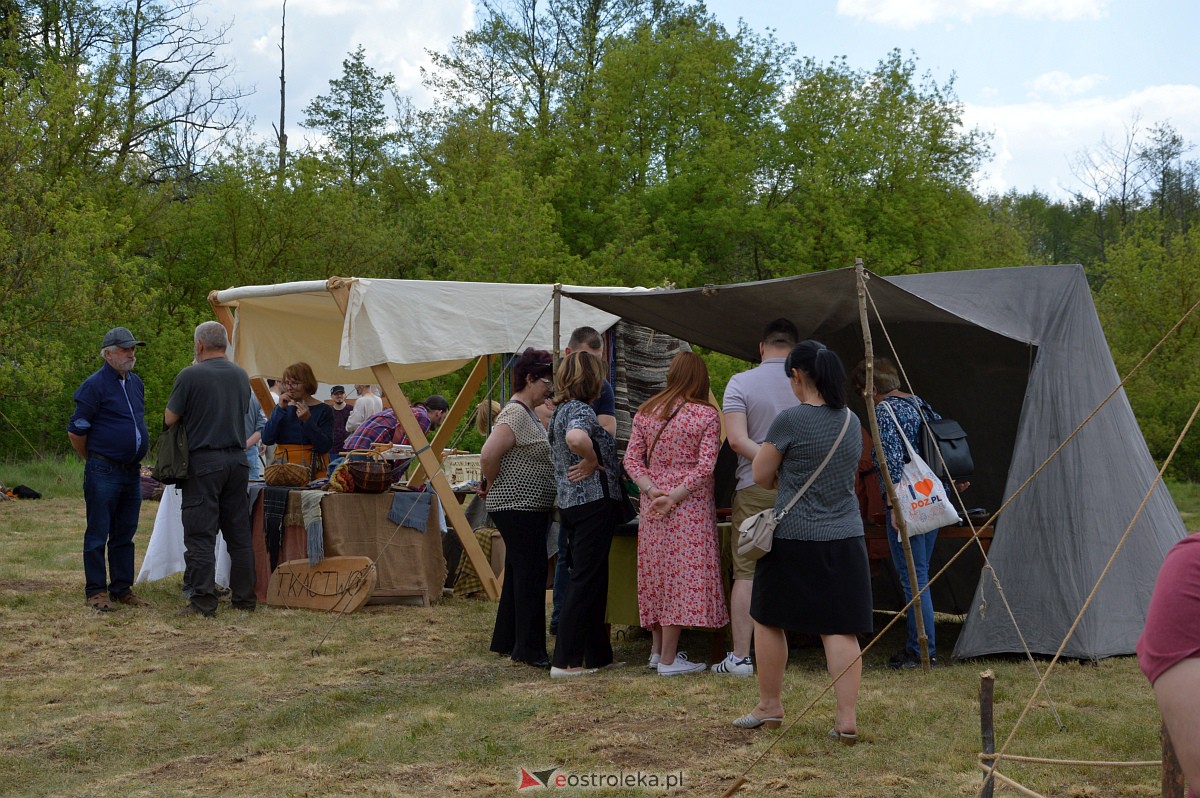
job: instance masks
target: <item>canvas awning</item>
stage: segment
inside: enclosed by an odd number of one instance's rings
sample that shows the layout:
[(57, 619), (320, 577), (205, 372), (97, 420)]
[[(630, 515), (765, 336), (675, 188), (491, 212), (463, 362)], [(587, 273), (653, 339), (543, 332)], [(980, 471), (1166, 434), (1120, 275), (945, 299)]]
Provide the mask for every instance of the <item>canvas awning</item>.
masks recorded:
[[(344, 315), (324, 280), (232, 288), (214, 292), (214, 302), (236, 309), (233, 359), (253, 376), (279, 377), (286, 366), (297, 361), (308, 362), (322, 383), (376, 383), (371, 367), (386, 364), (400, 383), (448, 374), (482, 355), (520, 351), (526, 347), (550, 348), (552, 343), (553, 285), (511, 284), (353, 278), (344, 281), (349, 289), (348, 306)], [(561, 305), (561, 347), (573, 329), (584, 325), (607, 331), (619, 316), (564, 296)], [(646, 289), (569, 287), (573, 294), (638, 292)]]

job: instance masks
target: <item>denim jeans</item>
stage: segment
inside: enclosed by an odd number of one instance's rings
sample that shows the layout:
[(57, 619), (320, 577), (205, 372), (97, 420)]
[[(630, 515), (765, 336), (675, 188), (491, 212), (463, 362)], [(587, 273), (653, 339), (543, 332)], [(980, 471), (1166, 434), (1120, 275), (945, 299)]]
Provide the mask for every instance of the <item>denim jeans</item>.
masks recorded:
[[(937, 530), (926, 534), (910, 537), (910, 545), (912, 552), (919, 590), (927, 586), (931, 561), (938, 534)], [(911, 600), (914, 592), (910, 584), (908, 571), (902, 546), (897, 537), (897, 531), (892, 525), (889, 516), (887, 524), (887, 537), (894, 565), (898, 573), (903, 590), (905, 603)], [(930, 591), (926, 591), (921, 598), (920, 605), (931, 658), (936, 655), (934, 613)], [(907, 631), (906, 652), (914, 658), (919, 657), (919, 646), (915, 614), (911, 609), (907, 614)]]
[(557, 628), (558, 623), (568, 587), (570, 572), (569, 524), (564, 520), (559, 523), (557, 558), (552, 587), (552, 612), (550, 622), (551, 626)]
[[(86, 585), (85, 597), (106, 591), (115, 597), (129, 593), (134, 579), (134, 538), (139, 518), (141, 499), (141, 479), (137, 469), (126, 469), (96, 457), (89, 457), (85, 463), (84, 488), (87, 527), (84, 535), (83, 558)], [(108, 562), (107, 579), (105, 561), (106, 549)]]
[(247, 448), (246, 453), (247, 462), (249, 466), (249, 481), (261, 480), (263, 476), (263, 467), (259, 452), (258, 445)]

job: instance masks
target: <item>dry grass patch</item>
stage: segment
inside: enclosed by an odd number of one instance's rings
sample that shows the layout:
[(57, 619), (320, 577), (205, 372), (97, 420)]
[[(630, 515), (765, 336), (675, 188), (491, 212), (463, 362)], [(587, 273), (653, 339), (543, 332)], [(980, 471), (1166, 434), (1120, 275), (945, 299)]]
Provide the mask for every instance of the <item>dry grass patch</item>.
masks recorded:
[[(685, 773), (685, 794), (720, 796), (768, 746), (740, 795), (875, 796), (970, 796), (978, 786), (978, 671), (997, 671), (996, 729), (1003, 741), (1037, 680), (1027, 662), (1001, 660), (942, 668), (929, 675), (891, 672), (881, 665), (898, 637), (868, 654), (861, 701), (859, 745), (849, 749), (826, 739), (834, 704), (829, 694), (783, 735), (737, 730), (729, 723), (756, 702), (754, 680), (695, 676), (662, 679), (643, 667), (650, 641), (632, 630), (616, 629), (615, 652), (627, 667), (562, 682), (487, 652), (495, 606), (484, 601), (449, 600), (429, 609), (406, 606), (371, 607), (340, 620), (324, 614), (264, 608), (249, 614), (222, 607), (216, 620), (175, 617), (181, 602), (178, 577), (137, 589), (154, 607), (100, 615), (84, 607), (80, 560), (82, 500), (61, 499), (0, 505), (0, 759), (0, 793), (22, 796), (355, 796), (512, 796), (522, 767), (573, 773)], [(1010, 750), (1015, 753), (1082, 759), (1152, 759), (1158, 755), (1157, 713), (1149, 690), (1131, 657), (1089, 665), (1064, 665), (1050, 684), (1050, 695), (1066, 729), (1058, 729), (1046, 699), (1039, 699)], [(1015, 766), (1005, 771), (1047, 796), (1150, 796), (1158, 785), (1154, 770), (1108, 771)], [(828, 680), (818, 646), (795, 649), (784, 681), (789, 725)], [(699, 660), (710, 648), (707, 637), (687, 631), (682, 646)], [(630, 788), (604, 788), (563, 794), (610, 796), (661, 794)], [(136, 546), (143, 553), (157, 504), (147, 503)], [(939, 625), (944, 645), (951, 645), (955, 627)]]

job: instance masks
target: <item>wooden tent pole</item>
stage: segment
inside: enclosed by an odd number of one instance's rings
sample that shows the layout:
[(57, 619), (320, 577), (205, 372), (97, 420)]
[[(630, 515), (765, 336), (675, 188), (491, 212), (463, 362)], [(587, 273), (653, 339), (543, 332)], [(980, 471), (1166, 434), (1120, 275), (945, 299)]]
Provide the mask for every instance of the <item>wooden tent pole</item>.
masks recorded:
[[(217, 291), (213, 290), (208, 293), (208, 300), (216, 318), (225, 328), (231, 344), (234, 338), (234, 319), (229, 306), (217, 302)], [(264, 377), (252, 377), (250, 381), (252, 390), (256, 397), (265, 416), (269, 417), (275, 406), (275, 400)]]
[(553, 285), (552, 302), (553, 306), (552, 327), (552, 369), (556, 374), (561, 357), (560, 343), (561, 321), (561, 284), (557, 283)]
[[(878, 422), (873, 403), (874, 393), (873, 343), (866, 303), (866, 280), (862, 258), (856, 258), (855, 267), (860, 320), (863, 335), (866, 370), (865, 378), (864, 397), (873, 444), (883, 483), (886, 487), (889, 507), (899, 507), (899, 500), (887, 464), (880, 437)], [(892, 521), (899, 533), (912, 592), (915, 596), (918, 590), (915, 566), (905, 519), (902, 513), (892, 512)], [(911, 609), (915, 616), (922, 671), (929, 672), (931, 668), (926, 630), (919, 600)]]
[[(453, 402), (430, 444), (435, 454), (440, 454), (452, 436), (461, 420), (469, 409), (474, 396), (487, 374), (488, 356), (481, 356), (476, 362), (466, 381)], [(408, 483), (411, 488), (423, 481), (426, 472), (424, 467), (419, 461)]]
[[(445, 513), (478, 575), (485, 591), (492, 600), (499, 600), (499, 583), (471, 528), (440, 464), (412, 411), (411, 405), (388, 366), (384, 364), (370, 367), (376, 382), (390, 402), (394, 412), (416, 453), (416, 457), (427, 473), (432, 474), (431, 483), (442, 503)], [(348, 310), (349, 284), (339, 278), (331, 278), (326, 286), (343, 314)]]

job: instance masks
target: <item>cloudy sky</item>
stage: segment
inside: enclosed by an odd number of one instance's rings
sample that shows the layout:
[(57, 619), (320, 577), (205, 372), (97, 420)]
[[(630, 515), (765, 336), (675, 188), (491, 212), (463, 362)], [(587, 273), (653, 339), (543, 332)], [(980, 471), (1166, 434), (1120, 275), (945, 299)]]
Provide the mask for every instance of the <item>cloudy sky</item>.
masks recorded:
[[(824, 62), (844, 55), (852, 67), (870, 69), (893, 48), (916, 55), (920, 68), (942, 84), (954, 75), (956, 92), (964, 105), (966, 123), (993, 132), (995, 157), (981, 177), (981, 190), (1038, 189), (1060, 198), (1084, 189), (1071, 165), (1080, 151), (1097, 148), (1102, 141), (1123, 142), (1129, 130), (1167, 121), (1189, 142), (1200, 146), (1200, 52), (1194, 41), (1200, 26), (1200, 2), (1189, 0), (707, 0), (707, 8), (732, 31), (741, 19), (755, 31), (773, 30), (777, 38), (796, 44), (798, 53)], [(430, 65), (427, 50), (444, 51), (452, 38), (474, 25), (477, 5), (469, 0), (288, 0), (287, 25), (289, 132), (294, 142), (304, 133), (297, 126), (303, 107), (341, 73), (342, 59), (361, 43), (373, 68), (395, 76), (398, 88), (420, 106), (429, 100), (421, 84), (420, 67)], [(207, 0), (209, 20), (231, 22), (229, 58), (236, 63), (238, 83), (257, 90), (245, 105), (267, 137), (277, 116), (281, 0)]]

